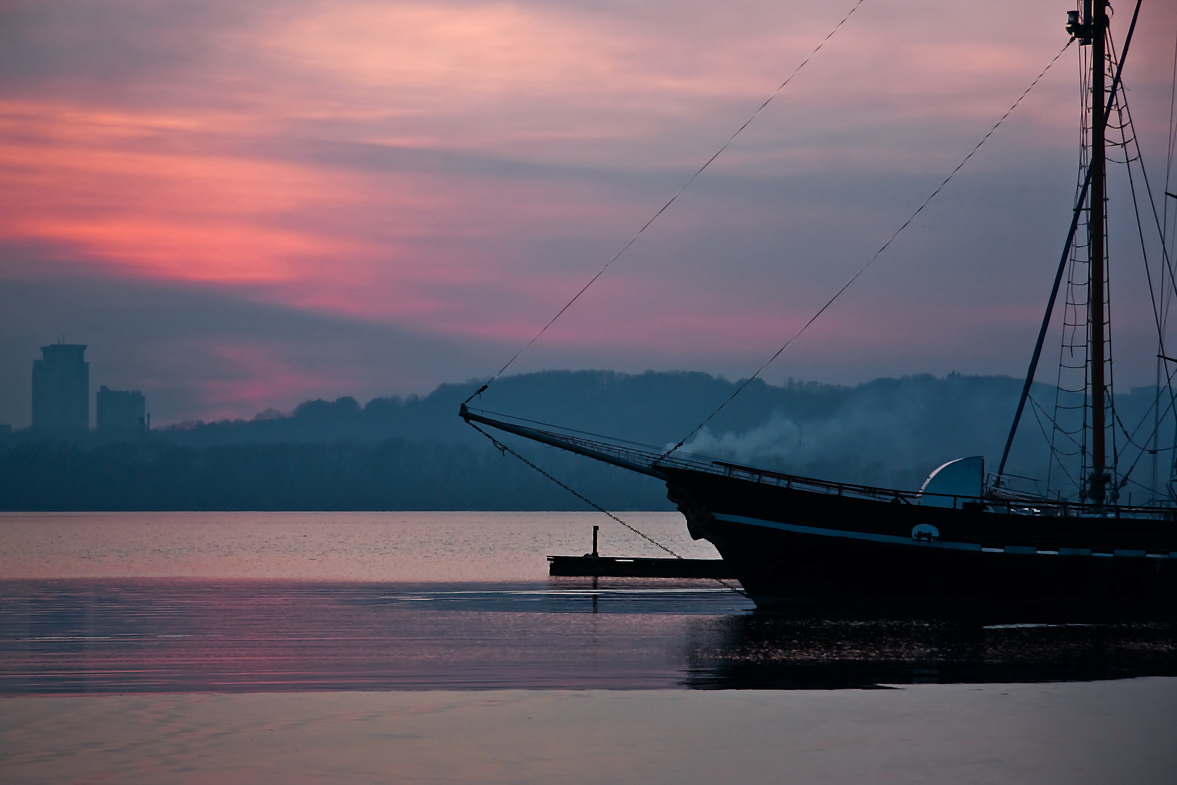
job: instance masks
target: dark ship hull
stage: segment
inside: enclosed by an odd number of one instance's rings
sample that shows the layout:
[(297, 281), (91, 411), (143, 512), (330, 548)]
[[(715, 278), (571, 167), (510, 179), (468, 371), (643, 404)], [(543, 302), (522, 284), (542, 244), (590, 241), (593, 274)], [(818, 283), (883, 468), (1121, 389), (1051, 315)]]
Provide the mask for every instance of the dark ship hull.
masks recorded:
[(1119, 508), (1122, 517), (1097, 516), (1082, 508), (1055, 509), (963, 499), (952, 507), (922, 506), (915, 495), (858, 486), (830, 484), (743, 469), (724, 475), (698, 469), (662, 467), (670, 498), (686, 517), (691, 535), (712, 542), (758, 607), (802, 611), (904, 613), (996, 614), (1041, 619), (1044, 614), (1083, 617), (1177, 616), (1177, 538), (1169, 509)]

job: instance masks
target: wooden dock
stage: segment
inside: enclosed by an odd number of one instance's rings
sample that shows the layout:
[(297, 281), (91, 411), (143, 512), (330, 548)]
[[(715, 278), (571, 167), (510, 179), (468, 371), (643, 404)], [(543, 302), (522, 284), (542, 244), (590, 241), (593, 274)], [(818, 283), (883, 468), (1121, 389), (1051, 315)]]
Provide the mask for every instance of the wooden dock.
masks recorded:
[(597, 552), (597, 540), (601, 526), (592, 526), (592, 553), (586, 553), (582, 556), (547, 556), (547, 575), (567, 578), (736, 578), (721, 559), (680, 559), (604, 556)]
[(598, 548), (599, 526), (594, 524), (592, 534), (592, 552), (581, 556), (548, 556), (550, 576), (571, 577), (625, 577), (648, 578), (704, 578), (732, 579), (736, 577), (721, 559), (656, 558), (648, 557), (605, 557), (599, 555)]
[(721, 559), (640, 558), (610, 557), (589, 554), (582, 556), (548, 556), (550, 576), (581, 577), (693, 578), (735, 578), (734, 574)]

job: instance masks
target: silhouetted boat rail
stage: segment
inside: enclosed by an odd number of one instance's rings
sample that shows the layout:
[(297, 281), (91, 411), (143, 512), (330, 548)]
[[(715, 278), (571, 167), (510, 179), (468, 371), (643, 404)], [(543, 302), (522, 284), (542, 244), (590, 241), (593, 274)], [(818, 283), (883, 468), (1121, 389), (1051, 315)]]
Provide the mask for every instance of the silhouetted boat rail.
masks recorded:
[(669, 477), (666, 470), (683, 469), (770, 486), (847, 498), (967, 510), (977, 510), (1038, 517), (1089, 517), (1173, 521), (1177, 512), (1173, 508), (1123, 505), (1107, 506), (1029, 497), (1021, 494), (978, 496), (907, 491), (853, 483), (822, 480), (764, 469), (679, 451), (669, 455), (653, 446), (591, 434), (522, 418), (472, 409), (464, 405), (460, 414), (467, 422), (484, 424), (519, 436), (651, 476), (664, 481)]

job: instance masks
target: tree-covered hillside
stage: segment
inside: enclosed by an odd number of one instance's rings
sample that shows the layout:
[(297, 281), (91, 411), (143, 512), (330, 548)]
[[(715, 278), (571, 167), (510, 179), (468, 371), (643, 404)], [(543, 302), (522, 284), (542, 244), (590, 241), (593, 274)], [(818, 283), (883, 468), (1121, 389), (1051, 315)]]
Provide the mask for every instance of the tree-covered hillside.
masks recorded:
[[(500, 453), (490, 441), (458, 419), (458, 407), (482, 382), (444, 385), (425, 397), (375, 399), (362, 406), (351, 397), (304, 402), (289, 414), (268, 411), (249, 421), (198, 423), (153, 431), (139, 443), (47, 442), (19, 432), (0, 444), (0, 508), (8, 510), (177, 510), (584, 509), (586, 504), (512, 456)], [(882, 379), (852, 387), (793, 381), (777, 386), (755, 382), (687, 442), (688, 449), (725, 459), (836, 480), (914, 488), (940, 463), (960, 456), (983, 454), (993, 463), (999, 455), (1020, 385), (1010, 378), (952, 376)], [(633, 375), (602, 371), (550, 372), (502, 378), (471, 405), (661, 447), (681, 440), (734, 391), (736, 383), (699, 373), (648, 373)], [(612, 509), (667, 509), (663, 488), (655, 480), (506, 436), (513, 448), (597, 503)], [(1044, 464), (1020, 449), (1012, 469), (1019, 474), (1038, 474)], [(1123, 398), (1119, 407), (1126, 413), (1145, 408), (1144, 393)]]

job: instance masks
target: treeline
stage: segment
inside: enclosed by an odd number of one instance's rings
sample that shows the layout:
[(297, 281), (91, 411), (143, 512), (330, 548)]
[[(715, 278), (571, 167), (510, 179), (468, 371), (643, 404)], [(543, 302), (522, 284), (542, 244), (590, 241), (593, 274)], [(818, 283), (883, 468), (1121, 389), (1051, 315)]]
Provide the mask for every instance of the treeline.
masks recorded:
[[(351, 397), (304, 402), (289, 414), (267, 411), (250, 420), (197, 423), (153, 431), (138, 443), (48, 442), (17, 433), (0, 446), (0, 510), (332, 510), (586, 509), (585, 503), (528, 465), (505, 453), (458, 418), (458, 407), (482, 382), (443, 385), (428, 396), (378, 398), (363, 405)], [(687, 448), (723, 459), (823, 478), (914, 489), (939, 463), (966, 455), (999, 455), (1021, 383), (1005, 377), (969, 377), (954, 374), (942, 379), (926, 376), (884, 379), (852, 387), (793, 381), (778, 386), (755, 382), (687, 442)], [(660, 447), (678, 443), (735, 390), (737, 383), (698, 373), (649, 373), (634, 375), (597, 371), (539, 373), (501, 379), (471, 405)], [(515, 450), (581, 494), (610, 509), (662, 509), (670, 507), (657, 481), (546, 447), (503, 436)], [(1035, 475), (1043, 467), (1020, 448), (1012, 470)], [(1148, 394), (1132, 395), (1117, 402), (1124, 414), (1144, 409)]]
[[(517, 510), (586, 509), (583, 503), (518, 460), (506, 459), (493, 449), (391, 439), (375, 442), (225, 444), (195, 447), (154, 439), (147, 443), (88, 446), (34, 442), (14, 446), (0, 457), (0, 509), (13, 510)], [(598, 466), (570, 466), (567, 457), (556, 455), (551, 470), (574, 476), (578, 490), (592, 498), (606, 499), (615, 509), (660, 509), (668, 506), (661, 487), (648, 478)]]

